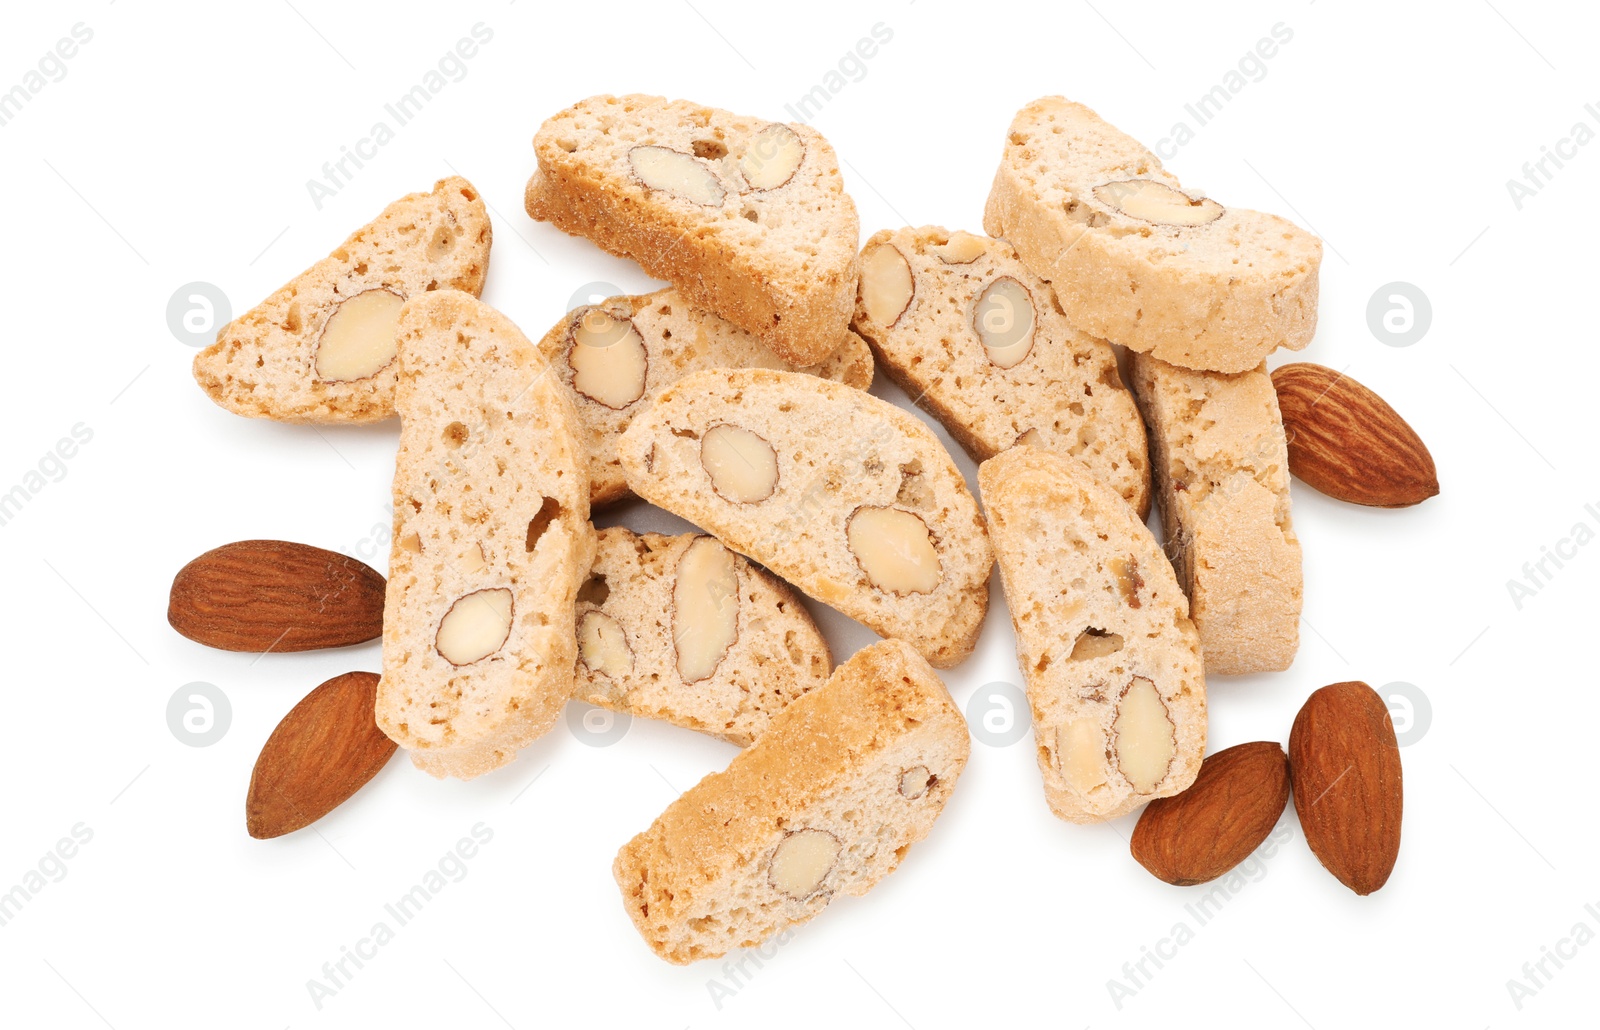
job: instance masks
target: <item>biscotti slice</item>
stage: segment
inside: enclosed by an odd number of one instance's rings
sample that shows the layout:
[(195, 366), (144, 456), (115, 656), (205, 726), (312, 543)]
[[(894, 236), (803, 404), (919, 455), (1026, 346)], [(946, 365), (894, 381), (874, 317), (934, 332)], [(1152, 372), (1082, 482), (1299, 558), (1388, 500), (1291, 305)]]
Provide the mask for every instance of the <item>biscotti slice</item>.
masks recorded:
[(1158, 496), (1167, 550), (1190, 602), (1191, 615), (1200, 635), (1207, 673), (1238, 674), (1287, 669), (1297, 652), (1302, 595), (1301, 549), (1291, 523), (1286, 439), (1275, 388), (1265, 367), (1233, 375), (1184, 370), (1147, 355), (1135, 355), (1131, 373), (1139, 403), (1150, 425)]
[(971, 653), (986, 610), (992, 554), (979, 510), (952, 460), (925, 424), (908, 412), (845, 385), (794, 372), (746, 369), (699, 372), (663, 390), (652, 409), (637, 416), (619, 441), (619, 457), (630, 488), (641, 497), (704, 528), (732, 548), (767, 567), (805, 593), (883, 634), (908, 641), (935, 667), (952, 667)]
[(820, 134), (806, 125), (770, 122), (688, 102), (641, 95), (601, 96), (584, 100), (545, 121), (533, 140), (538, 166), (525, 192), (527, 214), (640, 263), (648, 273), (676, 285), (690, 303), (709, 309), (755, 335), (784, 360), (803, 366), (819, 362), (839, 346), (853, 309), (857, 270), (858, 222), (854, 204), (844, 190), (834, 150)]
[(1054, 287), (1068, 321), (1081, 330), (1183, 367), (1230, 372), (1251, 370), (1279, 345), (1298, 351), (1310, 342), (1316, 326), (1321, 240), (1283, 218), (1220, 204), (1187, 192), (1151, 152), (1082, 105), (1049, 96), (1029, 104), (1015, 116), (984, 213), (985, 231), (1010, 240), (1027, 266)]
[(383, 665), (376, 710), (379, 728), (411, 753), (415, 765), (436, 776), (474, 777), (511, 761), (517, 750), (551, 728), (572, 690), (576, 655), (575, 600), (595, 556), (586, 461), (569, 398), (528, 340), (504, 315), (464, 293), (438, 290), (410, 300), (400, 315), (396, 402), (402, 425), (393, 492), (394, 528), (384, 616)]
[(746, 746), (764, 732), (773, 716), (795, 699), (826, 682), (833, 665), (828, 646), (806, 609), (788, 586), (707, 535), (636, 534), (621, 527), (598, 530), (596, 562), (577, 598), (578, 655), (574, 699), (644, 718), (661, 719)]
[[(640, 296), (620, 296), (577, 308), (555, 325), (539, 344), (541, 353), (570, 389), (590, 456), (591, 503), (597, 505), (623, 499), (629, 492), (616, 453), (617, 439), (636, 413), (647, 409), (662, 389), (693, 371), (725, 367), (793, 368), (756, 337), (720, 317), (688, 303), (675, 288)], [(865, 340), (847, 330), (835, 351), (814, 365), (800, 370), (865, 390), (871, 385), (875, 366)]]
[(936, 418), (979, 463), (1020, 442), (1078, 457), (1141, 514), (1148, 513), (1150, 501), (1146, 437), (1138, 411), (1119, 374), (1112, 346), (1072, 329), (1055, 307), (1050, 289), (1028, 271), (1007, 241), (932, 226), (878, 232), (863, 249), (861, 283), (853, 326), (866, 338), (889, 377)]
[(477, 190), (464, 178), (440, 179), (431, 192), (411, 194), (388, 206), (376, 219), (354, 232), (338, 249), (289, 282), (253, 309), (223, 327), (214, 343), (195, 357), (192, 373), (215, 403), (239, 415), (298, 423), (369, 423), (394, 417), (396, 320), (405, 301), (439, 288), (481, 294), (490, 255), (491, 223)]
[(1038, 758), (1048, 803), (1058, 817), (1077, 823), (1118, 817), (1153, 799), (1178, 794), (1194, 781), (1204, 754), (1206, 734), (1205, 684), (1199, 639), (1170, 564), (1144, 523), (1078, 461), (1029, 446), (1005, 451), (980, 467), (979, 482), (1017, 639), (1018, 658), (1027, 686)]
[(679, 965), (759, 944), (773, 934), (817, 916), (837, 894), (863, 895), (897, 867), (912, 844), (926, 837), (967, 761), (970, 746), (965, 721), (929, 665), (903, 642), (887, 640), (864, 649), (838, 668), (825, 685), (803, 696), (773, 718), (768, 731), (721, 772), (710, 774), (669, 806), (653, 825), (619, 850), (613, 869), (626, 909), (648, 945), (661, 957)]

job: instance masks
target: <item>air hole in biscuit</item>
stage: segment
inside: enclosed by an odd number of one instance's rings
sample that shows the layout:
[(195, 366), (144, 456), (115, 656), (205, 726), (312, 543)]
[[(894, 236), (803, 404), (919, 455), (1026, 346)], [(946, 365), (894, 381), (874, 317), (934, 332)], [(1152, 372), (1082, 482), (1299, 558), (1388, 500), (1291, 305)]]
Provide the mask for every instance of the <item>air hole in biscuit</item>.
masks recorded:
[(452, 249), (455, 241), (454, 237), (447, 227), (441, 226), (436, 229), (431, 238), (428, 250), (428, 260), (436, 261), (445, 257)]
[(553, 498), (545, 497), (538, 512), (528, 525), (526, 541), (526, 551), (530, 553), (534, 552), (539, 540), (548, 528), (561, 514), (561, 505)]
[(1092, 627), (1081, 632), (1076, 640), (1070, 658), (1075, 661), (1079, 661), (1109, 656), (1121, 651), (1125, 643), (1122, 636)]
[(453, 422), (444, 429), (442, 436), (445, 445), (451, 450), (459, 449), (466, 441), (469, 434), (466, 426), (460, 422)]
[(586, 602), (599, 606), (603, 605), (609, 596), (610, 590), (604, 575), (596, 574), (591, 576), (579, 589), (576, 599), (578, 603)]
[(724, 144), (716, 140), (694, 140), (692, 144), (692, 150), (695, 156), (702, 159), (719, 160), (727, 155), (728, 149)]

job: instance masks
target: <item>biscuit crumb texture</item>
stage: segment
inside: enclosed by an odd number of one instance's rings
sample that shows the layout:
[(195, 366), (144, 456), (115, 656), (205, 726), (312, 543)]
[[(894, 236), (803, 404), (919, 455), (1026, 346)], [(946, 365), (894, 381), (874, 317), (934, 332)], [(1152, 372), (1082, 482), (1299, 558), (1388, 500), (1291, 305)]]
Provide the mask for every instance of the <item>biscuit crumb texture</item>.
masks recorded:
[[(757, 561), (811, 597), (867, 625), (881, 635), (909, 641), (936, 668), (948, 668), (970, 655), (986, 612), (992, 556), (981, 513), (947, 452), (920, 418), (849, 386), (794, 372), (743, 369), (697, 372), (666, 389), (650, 410), (636, 417), (619, 442), (619, 455), (629, 486), (641, 497), (705, 529), (734, 550)], [(932, 589), (901, 592), (875, 585), (852, 544), (851, 521), (864, 508), (888, 513), (927, 538), (936, 562)], [(719, 492), (711, 475), (714, 435), (731, 433), (753, 438), (771, 476), (769, 496), (753, 501), (730, 499)], [(862, 547), (875, 542), (871, 532), (855, 539)], [(743, 453), (734, 464), (736, 473), (745, 471)]]
[[(1115, 350), (1106, 342), (1076, 331), (1068, 324), (1050, 287), (1029, 272), (1008, 242), (929, 226), (878, 232), (862, 248), (865, 255), (881, 245), (896, 248), (910, 267), (913, 291), (908, 305), (891, 326), (874, 319), (864, 299), (859, 299), (853, 325), (866, 338), (887, 374), (950, 432), (979, 463), (1022, 441), (1077, 458), (1142, 514), (1150, 509), (1150, 484), (1145, 430), (1134, 401), (1119, 375)], [(986, 319), (1004, 321), (1014, 317), (1032, 324), (1021, 360), (1004, 368), (992, 358), (977, 325)], [(987, 292), (1003, 277), (1019, 283), (1033, 310), (1019, 314), (980, 308)], [(944, 257), (953, 239), (971, 244), (963, 262)]]
[(590, 665), (581, 655), (576, 665), (574, 699), (642, 718), (659, 719), (747, 746), (764, 732), (774, 717), (796, 699), (826, 682), (833, 666), (826, 641), (791, 587), (734, 552), (724, 554), (737, 586), (735, 594), (708, 599), (721, 611), (731, 608), (736, 634), (709, 675), (686, 682), (680, 663), (680, 642), (689, 651), (697, 631), (694, 613), (679, 610), (677, 588), (686, 557), (695, 543), (725, 551), (714, 539), (696, 534), (639, 534), (621, 527), (598, 530), (595, 563), (577, 599), (579, 635), (592, 612), (613, 619), (625, 649), (610, 669), (603, 660)]
[[(757, 336), (787, 361), (803, 366), (819, 362), (839, 346), (854, 306), (859, 228), (855, 206), (844, 190), (835, 151), (819, 133), (804, 124), (774, 123), (680, 100), (641, 95), (599, 96), (584, 100), (546, 120), (533, 139), (538, 166), (525, 192), (527, 214), (638, 262), (650, 274), (676, 285), (690, 302), (714, 312)], [(643, 146), (680, 155), (710, 194), (691, 197), (646, 185), (631, 154)], [(747, 155), (770, 153), (766, 130), (783, 125), (798, 142), (804, 154), (789, 180), (773, 188), (758, 188), (749, 181)]]
[(196, 381), (214, 402), (237, 415), (294, 423), (369, 423), (393, 418), (396, 365), (391, 361), (373, 375), (349, 381), (319, 380), (316, 368), (317, 347), (327, 326), (344, 301), (368, 291), (385, 290), (406, 301), (434, 290), (456, 290), (479, 296), (487, 271), (492, 235), (491, 222), (476, 188), (462, 177), (440, 179), (431, 192), (410, 194), (388, 206), (378, 217), (349, 236), (341, 246), (269, 296), (266, 300), (222, 328), (215, 342), (197, 355), (192, 366)]
[[(1021, 447), (1003, 453), (980, 467), (980, 486), (1016, 635), (1018, 658), (1026, 683), (1047, 802), (1058, 817), (1083, 824), (1122, 816), (1153, 799), (1181, 793), (1197, 776), (1206, 741), (1206, 693), (1199, 639), (1172, 568), (1152, 534), (1114, 492), (1096, 482), (1080, 462), (1035, 448)], [(1136, 753), (1118, 744), (1134, 736), (1134, 705), (1143, 700), (1171, 725), (1155, 744), (1168, 759), (1164, 768), (1142, 787), (1132, 769)], [(1155, 688), (1147, 698), (1139, 692), (1146, 683)]]
[[(778, 932), (816, 917), (838, 894), (863, 895), (898, 866), (913, 844), (928, 834), (966, 764), (970, 746), (966, 723), (935, 673), (901, 641), (885, 641), (866, 648), (838, 668), (826, 684), (799, 699), (773, 719), (769, 730), (721, 772), (711, 774), (672, 803), (652, 825), (619, 850), (613, 869), (626, 909), (648, 945), (664, 959), (681, 965), (759, 944)], [(803, 895), (791, 888), (796, 877), (779, 852), (799, 836), (820, 844), (821, 859), (811, 862)]]
[[(402, 422), (393, 496), (395, 514), (384, 618), (383, 666), (376, 707), (377, 724), (431, 775), (471, 778), (510, 762), (517, 751), (553, 726), (572, 690), (576, 644), (574, 626), (576, 595), (593, 562), (595, 546), (588, 505), (587, 467), (570, 402), (529, 341), (505, 316), (463, 292), (437, 290), (410, 301), (400, 315), (397, 407)], [(510, 594), (509, 620), (502, 644), (477, 661), (457, 666), (440, 652), (441, 622), (458, 605), (480, 604), (491, 590)]]
[(1278, 216), (1227, 206), (1216, 219), (1197, 225), (1168, 225), (1127, 214), (1116, 205), (1118, 183), (1149, 179), (1181, 192), (1184, 188), (1150, 151), (1083, 105), (1048, 96), (1023, 107), (1011, 125), (983, 218), (986, 232), (1009, 240), (1032, 271), (1055, 288), (1068, 320), (1080, 330), (1183, 367), (1234, 373), (1252, 370), (1275, 348), (1303, 349), (1315, 333), (1322, 243), (1317, 237)]
[(1287, 669), (1296, 655), (1303, 594), (1301, 547), (1292, 527), (1285, 432), (1274, 387), (1265, 367), (1232, 375), (1183, 370), (1146, 355), (1135, 355), (1132, 373), (1136, 394), (1150, 424), (1157, 486), (1167, 551), (1190, 601), (1192, 616), (1200, 634), (1207, 673), (1240, 674)]
[[(835, 350), (813, 366), (797, 367), (782, 359), (758, 338), (715, 314), (690, 304), (677, 289), (669, 288), (644, 295), (612, 297), (593, 305), (584, 305), (567, 314), (539, 341), (540, 352), (569, 388), (590, 456), (591, 504), (602, 506), (631, 496), (617, 456), (617, 440), (637, 413), (647, 410), (664, 388), (693, 372), (716, 368), (767, 368), (805, 372), (865, 390), (871, 386), (875, 369), (871, 351), (864, 340), (853, 331), (846, 331)], [(637, 397), (618, 408), (581, 392), (575, 370), (584, 358), (615, 363), (627, 361), (635, 339), (644, 356), (644, 374)], [(583, 343), (579, 331), (586, 321), (594, 321), (597, 313), (608, 321), (596, 344)], [(637, 335), (626, 337), (629, 327)]]

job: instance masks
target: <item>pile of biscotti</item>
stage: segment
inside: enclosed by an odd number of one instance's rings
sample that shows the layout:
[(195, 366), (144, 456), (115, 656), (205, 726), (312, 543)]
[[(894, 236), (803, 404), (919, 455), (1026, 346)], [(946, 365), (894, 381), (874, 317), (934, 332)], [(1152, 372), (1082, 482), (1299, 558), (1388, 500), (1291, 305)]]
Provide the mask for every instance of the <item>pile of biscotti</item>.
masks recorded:
[[(1290, 222), (1189, 193), (1150, 152), (1081, 105), (1049, 97), (1026, 106), (1010, 124), (980, 234), (931, 226), (879, 231), (864, 246), (833, 148), (813, 129), (650, 96), (596, 96), (554, 115), (538, 130), (526, 212), (637, 263), (670, 288), (578, 307), (536, 341), (481, 300), (492, 234), (482, 197), (460, 177), (399, 200), (324, 259), (227, 327), (195, 363), (195, 378), (219, 405), (245, 416), (324, 424), (401, 420), (376, 724), (430, 774), (470, 779), (503, 765), (552, 726), (569, 698), (722, 736), (745, 750), (689, 791), (619, 852), (613, 869), (627, 910), (650, 947), (673, 963), (722, 955), (817, 915), (837, 893), (864, 894), (930, 830), (968, 759), (968, 727), (935, 673), (969, 657), (986, 616), (990, 572), (997, 558), (1029, 696), (1045, 797), (1056, 816), (1079, 823), (1108, 819), (1186, 790), (1206, 750), (1206, 675), (1284, 670), (1294, 658), (1302, 593), (1300, 548), (1291, 525), (1285, 435), (1265, 356), (1307, 345), (1316, 325), (1320, 241)], [(592, 527), (591, 509), (632, 495), (662, 507), (704, 531), (675, 537)], [(796, 592), (859, 620), (886, 639), (837, 666)], [(979, 463), (978, 498), (922, 419), (865, 391), (881, 367)], [(1166, 546), (1145, 526), (1153, 496)]]

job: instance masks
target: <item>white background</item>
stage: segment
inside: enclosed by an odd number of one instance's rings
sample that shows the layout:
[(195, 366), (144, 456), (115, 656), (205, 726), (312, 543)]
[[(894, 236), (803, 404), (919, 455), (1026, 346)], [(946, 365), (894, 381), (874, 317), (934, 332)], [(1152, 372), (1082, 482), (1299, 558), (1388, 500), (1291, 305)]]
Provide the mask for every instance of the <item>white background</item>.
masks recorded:
[[(1592, 790), (1597, 702), (1592, 657), (1600, 547), (1585, 547), (1518, 609), (1506, 585), (1581, 522), (1600, 529), (1593, 432), (1595, 222), (1600, 145), (1584, 148), (1519, 210), (1505, 187), (1600, 101), (1591, 52), (1597, 14), (1579, 5), (1462, 4), (1151, 3), (778, 5), (670, 0), (649, 6), (572, 3), (145, 4), (13, 5), (0, 38), (0, 90), (14, 86), (80, 20), (94, 36), (0, 133), (6, 374), (0, 378), (0, 493), (18, 483), (79, 422), (94, 436), (0, 533), (7, 622), (0, 890), (9, 889), (79, 822), (94, 836), (0, 933), (0, 1022), (17, 1027), (358, 1026), (959, 1027), (1028, 1021), (1039, 1026), (1572, 1026), (1593, 1023), (1600, 947), (1585, 944), (1517, 1007), (1506, 984), (1583, 923), (1600, 932)], [(397, 197), (459, 170), (491, 204), (496, 238), (486, 296), (537, 339), (594, 280), (637, 292), (653, 286), (635, 267), (526, 218), (520, 204), (537, 124), (559, 108), (598, 91), (664, 93), (777, 119), (881, 21), (894, 35), (812, 121), (836, 146), (866, 234), (905, 222), (975, 229), (1012, 113), (1039, 94), (1066, 93), (1152, 145), (1280, 21), (1294, 37), (1168, 167), (1227, 203), (1289, 215), (1325, 237), (1320, 332), (1303, 357), (1343, 369), (1390, 399), (1432, 446), (1444, 493), (1414, 510), (1345, 507), (1296, 484), (1294, 517), (1305, 549), (1306, 615), (1299, 659), (1282, 675), (1211, 680), (1212, 748), (1286, 736), (1298, 704), (1318, 685), (1345, 679), (1414, 684), (1432, 714), (1405, 749), (1405, 846), (1387, 888), (1362, 900), (1320, 868), (1288, 813), (1285, 843), (1204, 927), (1184, 908), (1202, 892), (1159, 884), (1127, 855), (1133, 817), (1090, 829), (1054, 820), (1045, 806), (1029, 739), (1001, 749), (981, 743), (935, 832), (868, 898), (843, 899), (736, 984), (720, 964), (669, 967), (636, 938), (609, 872), (615, 850), (734, 748), (672, 727), (635, 722), (618, 744), (594, 748), (564, 724), (503, 770), (473, 783), (435, 782), (400, 759), (316, 829), (267, 843), (245, 835), (242, 799), (257, 749), (294, 701), (331, 674), (378, 666), (378, 648), (260, 658), (209, 651), (171, 632), (164, 611), (172, 573), (197, 553), (235, 538), (284, 537), (385, 560), (394, 427), (319, 430), (245, 421), (212, 406), (188, 376), (194, 350), (168, 332), (167, 299), (192, 280), (216, 284), (239, 315)], [(306, 987), (478, 822), (494, 832), (467, 870), (318, 1010)], [(494, 39), (320, 211), (305, 188), (479, 21)], [(1432, 302), (1432, 328), (1415, 346), (1389, 347), (1367, 328), (1368, 298), (1393, 280), (1416, 284)], [(167, 699), (192, 680), (213, 683), (231, 700), (232, 724), (220, 742), (196, 749), (168, 730)], [(945, 678), (963, 707), (989, 682), (1019, 682), (999, 588), (977, 654)], [(1118, 1009), (1107, 985), (1182, 922), (1194, 936)], [(862, 627), (818, 610), (839, 659), (872, 639)], [(607, 516), (642, 528), (670, 524), (638, 506)]]

